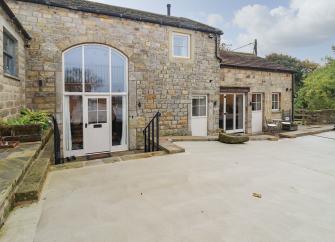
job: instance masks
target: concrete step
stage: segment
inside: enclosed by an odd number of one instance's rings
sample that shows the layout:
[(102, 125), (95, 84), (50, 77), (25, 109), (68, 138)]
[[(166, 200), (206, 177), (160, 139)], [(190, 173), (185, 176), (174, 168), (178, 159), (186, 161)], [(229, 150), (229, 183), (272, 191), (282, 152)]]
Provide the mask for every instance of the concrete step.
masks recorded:
[(20, 205), (24, 203), (30, 203), (39, 200), (40, 193), (43, 187), (45, 179), (47, 175), (50, 163), (53, 153), (53, 138), (50, 138), (48, 143), (45, 146), (38, 157), (34, 160), (32, 164), (23, 178), (21, 183), (19, 184), (14, 196), (14, 206)]

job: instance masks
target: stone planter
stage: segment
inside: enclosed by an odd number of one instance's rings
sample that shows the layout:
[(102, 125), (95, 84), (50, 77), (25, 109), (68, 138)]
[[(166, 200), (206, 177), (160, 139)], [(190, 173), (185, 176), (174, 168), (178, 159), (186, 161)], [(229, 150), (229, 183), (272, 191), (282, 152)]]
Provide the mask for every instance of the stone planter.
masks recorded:
[(222, 133), (220, 133), (219, 136), (219, 141), (223, 143), (230, 144), (242, 144), (249, 141), (249, 137), (244, 135), (237, 135)]
[(287, 131), (297, 131), (298, 129), (298, 125), (294, 123), (287, 125), (286, 124), (282, 124), (282, 130)]
[(0, 136), (2, 136), (4, 140), (8, 141), (12, 141), (29, 142), (41, 141), (42, 135), (42, 129), (41, 125), (35, 124), (31, 124), (33, 125), (1, 125), (0, 128)]

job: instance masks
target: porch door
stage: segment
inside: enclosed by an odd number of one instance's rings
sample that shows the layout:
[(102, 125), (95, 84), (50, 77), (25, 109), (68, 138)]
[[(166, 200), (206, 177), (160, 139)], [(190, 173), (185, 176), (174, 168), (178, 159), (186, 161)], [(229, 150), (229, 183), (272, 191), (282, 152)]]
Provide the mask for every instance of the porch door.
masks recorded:
[(261, 133), (263, 130), (263, 118), (262, 99), (262, 94), (260, 93), (253, 93), (252, 96), (252, 133)]
[(86, 96), (84, 104), (84, 125), (85, 149), (85, 153), (90, 154), (94, 153), (109, 152), (110, 150), (110, 103), (110, 96)]
[(224, 100), (223, 109), (223, 128), (225, 132), (230, 133), (244, 132), (245, 130), (245, 95), (243, 94), (222, 94), (224, 95), (223, 102)]
[(207, 136), (207, 96), (203, 95), (204, 96), (193, 96), (192, 99), (192, 117), (191, 124), (192, 132), (192, 136)]

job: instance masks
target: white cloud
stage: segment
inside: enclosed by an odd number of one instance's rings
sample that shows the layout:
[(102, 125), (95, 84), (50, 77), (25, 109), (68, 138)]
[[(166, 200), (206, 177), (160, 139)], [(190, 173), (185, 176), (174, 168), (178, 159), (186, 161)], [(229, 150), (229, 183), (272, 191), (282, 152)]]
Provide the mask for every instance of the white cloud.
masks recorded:
[(237, 40), (238, 44), (248, 43), (257, 37), (259, 41), (261, 53), (268, 53), (272, 51), (280, 51), (284, 52), (293, 48), (316, 45), (331, 39), (335, 39), (335, 0), (291, 0), (288, 7), (284, 7), (280, 6), (276, 8), (271, 9), (263, 5), (247, 5), (236, 12), (232, 22), (243, 30), (239, 35)]

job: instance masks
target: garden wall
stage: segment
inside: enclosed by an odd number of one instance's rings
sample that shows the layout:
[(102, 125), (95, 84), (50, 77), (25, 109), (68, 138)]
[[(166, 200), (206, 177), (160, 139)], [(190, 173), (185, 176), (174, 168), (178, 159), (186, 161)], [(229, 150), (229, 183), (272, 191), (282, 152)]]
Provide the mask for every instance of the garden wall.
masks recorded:
[(313, 111), (301, 110), (296, 110), (296, 116), (297, 118), (302, 120), (304, 124), (335, 124), (335, 109), (327, 109), (325, 110), (317, 110)]

